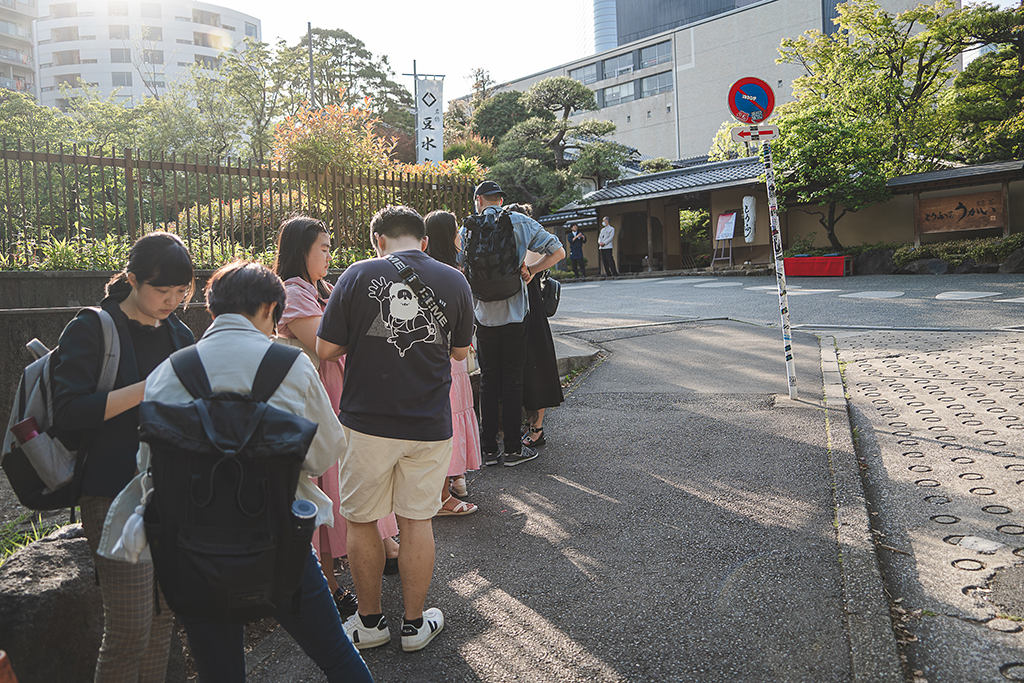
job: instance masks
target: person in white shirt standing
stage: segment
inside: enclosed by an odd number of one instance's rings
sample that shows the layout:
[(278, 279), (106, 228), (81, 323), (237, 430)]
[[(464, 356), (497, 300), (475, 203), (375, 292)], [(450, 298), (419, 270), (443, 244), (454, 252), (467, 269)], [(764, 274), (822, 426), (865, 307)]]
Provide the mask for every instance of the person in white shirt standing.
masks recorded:
[(601, 260), (606, 275), (615, 276), (619, 276), (613, 256), (613, 243), (615, 232), (615, 228), (611, 226), (607, 217), (602, 217), (602, 228), (599, 234), (598, 243)]

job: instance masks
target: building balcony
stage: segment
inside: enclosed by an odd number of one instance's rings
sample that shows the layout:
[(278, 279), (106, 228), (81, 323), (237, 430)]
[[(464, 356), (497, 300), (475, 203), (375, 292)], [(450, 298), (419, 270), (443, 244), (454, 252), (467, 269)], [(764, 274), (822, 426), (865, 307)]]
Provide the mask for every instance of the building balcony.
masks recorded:
[(8, 35), (23, 39), (31, 43), (32, 37), (31, 31), (18, 25), (3, 21), (0, 21), (0, 32)]
[(33, 60), (29, 54), (24, 52), (7, 48), (0, 48), (0, 61), (18, 66), (22, 66), (29, 68), (33, 68)]

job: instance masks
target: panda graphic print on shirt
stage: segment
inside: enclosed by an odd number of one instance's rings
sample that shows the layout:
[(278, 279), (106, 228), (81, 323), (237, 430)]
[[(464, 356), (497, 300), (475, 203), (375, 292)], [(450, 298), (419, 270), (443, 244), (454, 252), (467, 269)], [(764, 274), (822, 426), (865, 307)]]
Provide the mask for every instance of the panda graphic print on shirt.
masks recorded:
[[(411, 288), (403, 282), (390, 282), (382, 277), (371, 280), (369, 295), (380, 303), (380, 315), (367, 332), (367, 336), (382, 336), (399, 351), (399, 357), (404, 357), (407, 351), (416, 343), (437, 344), (447, 346), (448, 342), (446, 334), (427, 309), (423, 308)], [(443, 307), (445, 302), (438, 300), (438, 304)], [(433, 296), (433, 290), (426, 288)]]

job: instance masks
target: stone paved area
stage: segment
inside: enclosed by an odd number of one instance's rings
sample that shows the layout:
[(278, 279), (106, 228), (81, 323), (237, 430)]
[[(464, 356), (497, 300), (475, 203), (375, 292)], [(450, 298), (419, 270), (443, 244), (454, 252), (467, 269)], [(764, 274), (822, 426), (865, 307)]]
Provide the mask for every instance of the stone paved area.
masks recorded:
[(1024, 335), (1011, 332), (920, 332), (876, 331), (836, 335), (850, 403), (857, 451), (865, 477), (870, 512), (887, 587), (893, 599), (897, 632), (912, 680), (934, 683), (999, 683), (1024, 679), (1024, 612), (1020, 590), (1024, 568)]

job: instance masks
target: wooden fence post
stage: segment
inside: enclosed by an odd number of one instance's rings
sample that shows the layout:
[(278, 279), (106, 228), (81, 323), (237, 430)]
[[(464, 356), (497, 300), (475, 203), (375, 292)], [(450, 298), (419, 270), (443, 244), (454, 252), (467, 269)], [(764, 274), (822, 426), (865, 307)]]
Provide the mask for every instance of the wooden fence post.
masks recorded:
[(133, 158), (131, 148), (126, 148), (124, 152), (125, 166), (125, 185), (127, 216), (130, 240), (134, 243), (136, 239), (136, 227), (135, 200), (134, 196), (135, 192), (133, 174)]

